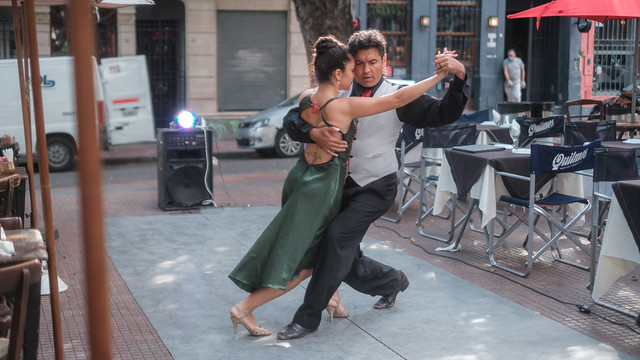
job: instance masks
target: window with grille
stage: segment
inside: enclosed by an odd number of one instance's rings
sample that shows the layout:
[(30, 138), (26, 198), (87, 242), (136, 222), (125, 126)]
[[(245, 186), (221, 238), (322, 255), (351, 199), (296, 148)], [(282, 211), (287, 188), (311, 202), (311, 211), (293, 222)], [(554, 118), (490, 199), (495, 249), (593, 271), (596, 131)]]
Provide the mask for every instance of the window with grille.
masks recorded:
[(379, 30), (385, 37), (387, 44), (386, 52), (387, 54), (387, 65), (392, 67), (392, 77), (399, 78), (409, 77), (410, 57), (409, 31), (410, 25), (410, 18), (409, 1), (379, 0), (367, 0), (367, 24), (368, 28)]
[(50, 44), (51, 48), (51, 56), (65, 56), (70, 55), (69, 40), (69, 36), (66, 25), (66, 21), (68, 14), (68, 10), (66, 6), (63, 5), (59, 6), (50, 6), (50, 28), (51, 40)]
[(455, 50), (458, 54), (458, 60), (466, 66), (472, 66), (475, 64), (476, 50), (476, 35), (477, 23), (478, 1), (450, 0), (448, 1), (437, 1), (437, 18), (436, 51), (442, 51), (445, 47), (450, 50)]
[[(117, 57), (117, 9), (99, 9), (96, 31), (97, 54), (98, 58), (109, 57)], [(51, 56), (66, 56), (70, 55), (69, 40), (67, 25), (68, 10), (67, 6), (50, 6), (50, 12)]]
[(117, 9), (98, 9), (99, 13), (99, 21), (96, 30), (97, 52), (98, 58), (106, 58), (117, 57)]
[(621, 89), (632, 84), (634, 57), (634, 41), (637, 23), (636, 20), (620, 20), (618, 21), (608, 21), (604, 23), (594, 22), (595, 28), (594, 40), (593, 83), (593, 95), (617, 95)]
[(14, 29), (11, 7), (0, 7), (0, 59), (16, 58), (15, 49), (15, 41), (13, 29)]

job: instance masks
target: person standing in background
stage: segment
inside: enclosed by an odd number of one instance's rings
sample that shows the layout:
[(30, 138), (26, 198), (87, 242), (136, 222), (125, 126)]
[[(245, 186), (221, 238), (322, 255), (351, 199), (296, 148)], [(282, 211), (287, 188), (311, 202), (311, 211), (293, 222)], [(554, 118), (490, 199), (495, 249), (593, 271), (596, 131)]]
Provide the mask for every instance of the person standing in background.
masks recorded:
[(521, 58), (517, 57), (514, 49), (509, 49), (507, 58), (503, 60), (503, 69), (505, 80), (504, 87), (508, 102), (520, 102), (522, 90), (526, 87), (525, 78), (525, 66)]

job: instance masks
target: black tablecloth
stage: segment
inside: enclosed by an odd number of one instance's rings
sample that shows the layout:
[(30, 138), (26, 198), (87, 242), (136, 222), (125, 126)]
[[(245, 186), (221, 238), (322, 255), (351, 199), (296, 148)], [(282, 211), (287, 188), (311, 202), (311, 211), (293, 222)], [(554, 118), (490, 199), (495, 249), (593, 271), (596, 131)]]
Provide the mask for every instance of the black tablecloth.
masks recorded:
[[(458, 192), (458, 197), (464, 197), (481, 176), (486, 166), (489, 165), (500, 171), (513, 173), (525, 176), (529, 176), (529, 155), (519, 154), (515, 154), (508, 150), (491, 152), (473, 153), (469, 153), (452, 149), (446, 149), (445, 155), (450, 165), (452, 173)], [(529, 185), (528, 181), (516, 179), (510, 177), (502, 176), (503, 183), (510, 195), (524, 199), (528, 197), (529, 189)], [(552, 175), (540, 175), (536, 177), (536, 190), (538, 190), (554, 176)]]
[(621, 181), (613, 184), (613, 191), (625, 217), (639, 251), (640, 251), (640, 180), (632, 180), (628, 181)]
[(640, 144), (633, 144), (625, 143), (622, 141), (603, 141), (601, 144), (602, 147), (615, 150), (616, 149), (627, 150), (636, 149), (640, 149)]

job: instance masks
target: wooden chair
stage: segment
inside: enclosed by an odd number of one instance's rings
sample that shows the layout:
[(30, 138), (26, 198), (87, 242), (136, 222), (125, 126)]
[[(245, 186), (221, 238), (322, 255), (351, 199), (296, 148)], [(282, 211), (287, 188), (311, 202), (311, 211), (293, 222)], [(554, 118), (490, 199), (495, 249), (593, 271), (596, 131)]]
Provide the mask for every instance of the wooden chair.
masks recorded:
[(9, 174), (7, 175), (0, 175), (0, 217), (10, 217), (12, 214), (12, 207), (13, 201), (14, 189), (20, 185), (21, 178), (19, 174)]
[[(29, 286), (39, 281), (42, 270), (40, 261), (36, 260), (26, 262), (6, 267), (0, 269), (0, 293), (7, 295), (14, 294), (11, 326), (6, 353), (0, 353), (0, 358), (5, 358), (9, 360), (16, 360), (21, 359), (22, 354), (27, 308), (29, 290)], [(0, 341), (0, 351), (3, 351), (2, 341)]]
[(6, 230), (14, 230), (23, 229), (23, 225), (22, 220), (20, 217), (0, 217), (0, 225)]
[[(565, 104), (565, 110), (566, 118), (567, 122), (576, 121), (593, 120), (604, 121), (604, 105), (603, 101), (599, 100), (587, 99), (577, 99), (579, 100), (567, 101)], [(584, 106), (599, 106), (600, 111), (599, 115), (583, 114), (582, 110)], [(578, 115), (571, 115), (570, 108), (578, 107), (580, 110)]]

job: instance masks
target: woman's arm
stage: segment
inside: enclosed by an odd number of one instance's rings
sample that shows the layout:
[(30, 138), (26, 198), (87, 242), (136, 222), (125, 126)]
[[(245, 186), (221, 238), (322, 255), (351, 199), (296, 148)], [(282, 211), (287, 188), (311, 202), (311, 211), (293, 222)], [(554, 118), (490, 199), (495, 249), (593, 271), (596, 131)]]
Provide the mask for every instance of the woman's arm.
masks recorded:
[(355, 97), (344, 99), (347, 100), (349, 113), (351, 118), (357, 118), (369, 116), (404, 106), (428, 91), (446, 77), (447, 72), (441, 71), (433, 76), (410, 86), (404, 87), (391, 94), (373, 98)]

